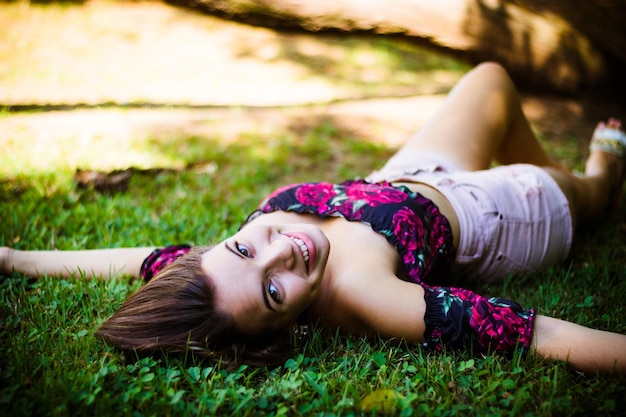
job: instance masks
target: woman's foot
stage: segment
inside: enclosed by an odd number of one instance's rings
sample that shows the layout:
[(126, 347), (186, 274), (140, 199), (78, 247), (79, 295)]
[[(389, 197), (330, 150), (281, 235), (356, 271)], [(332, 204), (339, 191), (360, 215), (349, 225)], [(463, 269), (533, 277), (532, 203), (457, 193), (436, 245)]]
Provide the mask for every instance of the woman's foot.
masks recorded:
[(626, 172), (625, 168), (626, 152), (626, 134), (622, 129), (622, 122), (616, 119), (612, 118), (605, 122), (599, 122), (594, 132), (590, 144), (590, 154), (587, 160), (585, 174), (587, 176), (599, 176), (604, 178), (610, 188), (608, 206), (609, 210), (614, 210), (619, 207), (622, 195), (625, 176)]

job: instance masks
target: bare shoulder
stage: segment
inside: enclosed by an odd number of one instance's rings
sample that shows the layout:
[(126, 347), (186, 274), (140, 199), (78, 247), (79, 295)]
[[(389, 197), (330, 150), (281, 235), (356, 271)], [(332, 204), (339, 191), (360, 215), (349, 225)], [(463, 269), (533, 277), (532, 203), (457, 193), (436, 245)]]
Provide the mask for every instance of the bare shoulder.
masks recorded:
[(335, 305), (340, 305), (345, 318), (350, 318), (352, 325), (369, 334), (377, 334), (387, 338), (404, 338), (410, 341), (422, 341), (425, 328), (424, 321), (425, 305), (423, 288), (419, 285), (401, 280), (391, 273), (382, 273), (374, 274), (371, 270), (366, 272), (354, 270), (349, 272), (337, 283), (335, 297)]
[(419, 285), (400, 280), (395, 274), (399, 264), (399, 258), (396, 250), (386, 241), (385, 237), (372, 231), (370, 226), (359, 223), (329, 223), (325, 230), (331, 241), (331, 252), (328, 264), (329, 278), (319, 302), (312, 312), (328, 326), (361, 333), (377, 334), (387, 338), (405, 338), (411, 341), (419, 341), (423, 340), (425, 303), (423, 288)]

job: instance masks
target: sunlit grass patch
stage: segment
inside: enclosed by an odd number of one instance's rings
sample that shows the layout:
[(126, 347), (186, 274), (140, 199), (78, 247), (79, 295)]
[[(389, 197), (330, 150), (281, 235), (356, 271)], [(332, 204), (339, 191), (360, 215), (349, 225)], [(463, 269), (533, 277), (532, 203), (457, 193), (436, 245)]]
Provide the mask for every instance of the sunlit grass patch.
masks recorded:
[(284, 33), (234, 22), (168, 5), (149, 2), (114, 2), (98, 0), (73, 4), (53, 2), (45, 5), (19, 1), (3, 3), (0, 15), (0, 75), (0, 104), (77, 104), (124, 103), (254, 105), (300, 104), (358, 97), (411, 95), (440, 93), (449, 89), (469, 67), (457, 60), (434, 52), (409, 41), (381, 39), (373, 35), (364, 35)]

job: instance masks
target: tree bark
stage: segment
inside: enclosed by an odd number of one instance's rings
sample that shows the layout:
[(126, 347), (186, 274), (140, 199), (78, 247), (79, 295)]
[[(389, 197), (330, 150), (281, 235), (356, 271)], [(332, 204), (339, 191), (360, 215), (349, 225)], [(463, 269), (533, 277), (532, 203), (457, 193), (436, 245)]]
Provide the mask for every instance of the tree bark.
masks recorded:
[[(452, 54), (473, 63), (493, 59), (506, 66), (516, 80), (528, 86), (547, 88), (556, 91), (575, 93), (597, 87), (607, 82), (614, 61), (607, 59), (607, 49), (600, 48), (594, 40), (604, 39), (597, 25), (590, 32), (593, 36), (584, 33), (576, 27), (583, 19), (571, 17), (577, 14), (567, 10), (572, 7), (572, 1), (551, 0), (169, 0), (175, 3), (190, 5), (206, 12), (253, 24), (281, 28), (298, 28), (313, 32), (329, 30), (387, 35), (400, 35)], [(585, 9), (592, 20), (598, 18), (599, 11), (588, 5)], [(626, 61), (626, 47), (620, 46), (616, 53)], [(575, 0), (576, 5), (584, 4), (586, 0)]]
[(536, 13), (544, 15), (547, 13), (560, 16), (587, 36), (594, 44), (603, 49), (622, 63), (626, 63), (626, 1), (621, 0), (513, 0), (518, 4)]

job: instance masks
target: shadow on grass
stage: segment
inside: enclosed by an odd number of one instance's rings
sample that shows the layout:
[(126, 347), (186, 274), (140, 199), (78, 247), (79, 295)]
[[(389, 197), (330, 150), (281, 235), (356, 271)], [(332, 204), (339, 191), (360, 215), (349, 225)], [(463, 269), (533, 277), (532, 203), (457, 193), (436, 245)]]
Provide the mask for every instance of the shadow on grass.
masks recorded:
[(309, 125), (296, 122), (278, 136), (262, 137), (255, 134), (242, 134), (232, 143), (225, 143), (218, 138), (205, 136), (151, 138), (142, 147), (158, 159), (160, 155), (175, 156), (181, 164), (175, 167), (133, 168), (100, 172), (116, 179), (120, 172), (127, 173), (122, 183), (112, 187), (99, 188), (94, 180), (79, 181), (86, 171), (78, 172), (70, 168), (21, 174), (0, 181), (0, 212), (5, 220), (1, 237), (3, 245), (37, 248), (71, 247), (80, 242), (88, 242), (91, 247), (115, 245), (116, 241), (129, 239), (125, 244), (138, 245), (154, 242), (160, 244), (185, 240), (198, 243), (234, 230), (267, 194), (279, 186), (298, 181), (336, 181), (364, 175), (381, 165), (393, 152), (386, 147), (359, 140), (329, 120), (318, 125), (312, 119)]

